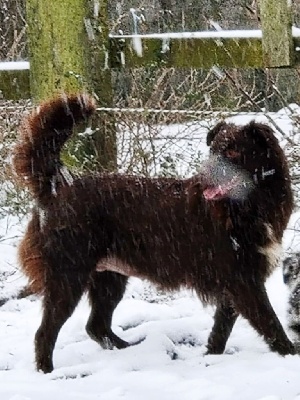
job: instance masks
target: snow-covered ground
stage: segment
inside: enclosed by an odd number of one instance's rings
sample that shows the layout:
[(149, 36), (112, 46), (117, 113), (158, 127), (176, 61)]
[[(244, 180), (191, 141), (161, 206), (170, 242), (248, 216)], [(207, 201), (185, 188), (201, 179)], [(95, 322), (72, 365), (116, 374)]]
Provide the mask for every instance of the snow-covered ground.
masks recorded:
[[(159, 398), (166, 400), (300, 400), (300, 356), (281, 357), (271, 352), (263, 341), (243, 318), (238, 320), (230, 337), (225, 355), (204, 356), (206, 341), (212, 324), (213, 308), (204, 308), (192, 292), (184, 291), (170, 295), (158, 293), (147, 283), (132, 278), (125, 297), (115, 312), (113, 326), (116, 333), (126, 340), (133, 341), (146, 337), (141, 344), (122, 350), (103, 350), (87, 336), (84, 328), (88, 317), (89, 307), (85, 297), (59, 334), (54, 356), (55, 370), (47, 376), (35, 371), (34, 364), (33, 338), (41, 317), (40, 299), (34, 297), (21, 300), (11, 300), (0, 308), (0, 400), (91, 400), (95, 399), (116, 400), (135, 400)], [(5, 284), (1, 289), (1, 295), (10, 296), (23, 286), (24, 280), (20, 272), (16, 271), (16, 244), (25, 224), (16, 218), (9, 217), (0, 220), (0, 271), (7, 274)], [(281, 270), (279, 268), (268, 281), (267, 286), (272, 303), (282, 323), (286, 326), (287, 291), (282, 282)], [(287, 230), (284, 242), (285, 248), (298, 241), (293, 230)], [(292, 228), (299, 219), (300, 214), (294, 214), (290, 224)]]
[[(90, 308), (85, 297), (63, 328), (57, 340), (54, 356), (55, 370), (50, 374), (44, 375), (35, 371), (34, 364), (33, 338), (41, 317), (40, 299), (32, 297), (20, 300), (10, 300), (0, 308), (0, 400), (92, 400), (96, 399), (111, 400), (140, 400), (144, 399), (185, 400), (300, 400), (300, 356), (281, 357), (270, 351), (265, 343), (243, 318), (239, 318), (229, 339), (225, 354), (212, 356), (204, 355), (207, 338), (213, 322), (213, 307), (204, 308), (192, 292), (184, 291), (171, 294), (159, 293), (148, 283), (132, 278), (124, 298), (116, 310), (113, 321), (113, 328), (118, 335), (128, 341), (135, 341), (145, 337), (144, 341), (138, 345), (122, 350), (102, 350), (84, 331)], [(14, 217), (8, 216), (0, 220), (0, 297), (11, 296), (23, 286), (25, 279), (17, 269), (16, 246), (26, 223)], [(267, 282), (267, 289), (272, 303), (282, 323), (286, 328), (287, 293), (279, 267)], [(299, 225), (300, 213), (295, 213), (285, 234), (284, 247), (286, 251), (296, 249), (300, 242), (293, 228)], [(283, 117), (282, 129), (289, 134), (291, 129), (290, 122)], [(254, 116), (248, 115), (247, 120), (239, 121), (245, 123)]]

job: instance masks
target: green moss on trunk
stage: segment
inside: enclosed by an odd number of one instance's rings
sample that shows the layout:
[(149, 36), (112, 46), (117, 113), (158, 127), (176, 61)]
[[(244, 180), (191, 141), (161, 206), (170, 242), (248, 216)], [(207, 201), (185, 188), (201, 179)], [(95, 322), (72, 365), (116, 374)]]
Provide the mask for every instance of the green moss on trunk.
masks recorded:
[(86, 17), (87, 7), (85, 0), (66, 0), (62, 1), (56, 0), (47, 1), (43, 0), (27, 0), (27, 16), (30, 59), (31, 85), (32, 95), (35, 101), (39, 101), (48, 98), (54, 94), (64, 91), (71, 92), (90, 87), (89, 77), (86, 73), (89, 69), (89, 59), (87, 51), (87, 36), (84, 30), (84, 18)]
[[(107, 0), (98, 2), (91, 0), (27, 0), (27, 15), (30, 61), (30, 70), (31, 92), (34, 101), (38, 102), (59, 93), (72, 93), (80, 91), (87, 91), (96, 95), (101, 106), (112, 107), (112, 99), (111, 73), (107, 66), (108, 31), (107, 10)], [(92, 164), (100, 164), (103, 169), (113, 169), (116, 165), (115, 125), (111, 115), (96, 115), (93, 125), (94, 134), (85, 141), (84, 151)], [(86, 163), (87, 168), (91, 167), (90, 163)]]

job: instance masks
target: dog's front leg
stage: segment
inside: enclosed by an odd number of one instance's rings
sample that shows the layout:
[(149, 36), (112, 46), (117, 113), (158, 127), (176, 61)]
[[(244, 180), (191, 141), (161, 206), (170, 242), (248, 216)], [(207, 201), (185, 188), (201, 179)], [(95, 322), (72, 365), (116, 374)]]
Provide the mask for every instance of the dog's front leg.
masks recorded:
[(241, 284), (238, 291), (235, 294), (233, 298), (234, 304), (236, 308), (249, 322), (258, 333), (263, 336), (272, 351), (276, 351), (281, 355), (295, 354), (295, 349), (292, 343), (288, 338), (284, 330), (271, 305), (267, 295), (263, 282), (252, 282), (245, 285)]
[(238, 316), (238, 314), (227, 299), (219, 303), (215, 312), (214, 319), (214, 324), (211, 332), (208, 339), (207, 350), (206, 354), (220, 354), (224, 352), (227, 341), (232, 330), (235, 322)]

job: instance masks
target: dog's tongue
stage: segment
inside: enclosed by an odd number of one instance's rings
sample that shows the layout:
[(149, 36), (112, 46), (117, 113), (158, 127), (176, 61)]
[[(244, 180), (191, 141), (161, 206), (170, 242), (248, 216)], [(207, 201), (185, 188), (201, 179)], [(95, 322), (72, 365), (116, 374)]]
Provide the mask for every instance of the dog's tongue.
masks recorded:
[(206, 200), (216, 200), (229, 196), (230, 198), (230, 193), (232, 189), (233, 189), (239, 184), (239, 180), (238, 176), (234, 176), (228, 182), (224, 182), (221, 186), (221, 184), (214, 186), (210, 186), (206, 188), (203, 192), (203, 195)]
[(227, 191), (226, 188), (222, 188), (220, 185), (215, 187), (210, 187), (204, 190), (203, 193), (205, 199), (208, 200), (216, 200), (220, 198), (224, 197)]

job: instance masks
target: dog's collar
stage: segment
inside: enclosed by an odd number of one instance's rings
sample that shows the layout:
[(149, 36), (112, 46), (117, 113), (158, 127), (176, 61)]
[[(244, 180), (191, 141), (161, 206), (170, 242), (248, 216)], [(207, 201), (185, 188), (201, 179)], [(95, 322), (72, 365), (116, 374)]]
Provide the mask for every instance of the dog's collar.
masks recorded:
[[(263, 180), (267, 177), (269, 176), (273, 176), (276, 172), (276, 170), (274, 169), (266, 170), (265, 171), (263, 167), (262, 166), (261, 175), (261, 176)], [(255, 183), (258, 183), (258, 171), (256, 170), (253, 176), (253, 179)]]
[(263, 179), (268, 176), (270, 176), (274, 175), (276, 171), (275, 170), (275, 169), (266, 170), (265, 172), (264, 168), (262, 168), (262, 175)]

